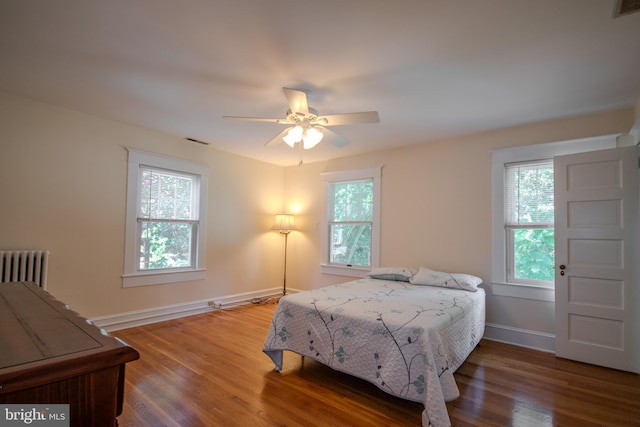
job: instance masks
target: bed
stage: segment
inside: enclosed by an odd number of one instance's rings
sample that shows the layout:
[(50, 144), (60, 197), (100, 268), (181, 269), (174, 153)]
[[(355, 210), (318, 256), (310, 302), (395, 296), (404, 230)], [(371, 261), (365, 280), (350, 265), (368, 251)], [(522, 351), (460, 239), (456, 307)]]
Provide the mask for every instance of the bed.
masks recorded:
[(436, 281), (446, 286), (432, 286), (411, 281), (419, 275), (413, 269), (406, 275), (385, 274), (288, 295), (281, 298), (272, 319), (263, 350), (274, 362), (277, 372), (283, 368), (283, 351), (288, 350), (313, 359), (336, 370), (367, 380), (394, 396), (424, 404), (422, 426), (449, 426), (450, 422), (445, 402), (459, 398), (459, 393), (453, 374), (480, 341), (485, 328), (485, 291), (476, 285), (482, 281), (478, 279), (469, 287), (460, 286), (460, 275), (447, 275), (452, 280)]

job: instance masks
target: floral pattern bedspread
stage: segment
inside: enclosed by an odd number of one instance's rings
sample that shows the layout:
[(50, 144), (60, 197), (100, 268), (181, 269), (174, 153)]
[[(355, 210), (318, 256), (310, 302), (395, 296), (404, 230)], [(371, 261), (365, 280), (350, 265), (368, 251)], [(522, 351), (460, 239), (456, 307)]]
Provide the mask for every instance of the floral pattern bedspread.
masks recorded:
[(366, 278), (341, 284), (288, 295), (281, 299), (272, 319), (263, 350), (274, 362), (278, 371), (282, 369), (282, 351), (288, 350), (314, 359), (334, 369), (367, 380), (392, 395), (425, 404), (422, 415), (423, 426), (450, 426), (450, 421), (445, 402), (459, 398), (459, 393), (453, 374), (475, 347), (484, 333), (485, 321), (485, 293), (481, 287), (476, 292), (410, 284), (406, 282)]

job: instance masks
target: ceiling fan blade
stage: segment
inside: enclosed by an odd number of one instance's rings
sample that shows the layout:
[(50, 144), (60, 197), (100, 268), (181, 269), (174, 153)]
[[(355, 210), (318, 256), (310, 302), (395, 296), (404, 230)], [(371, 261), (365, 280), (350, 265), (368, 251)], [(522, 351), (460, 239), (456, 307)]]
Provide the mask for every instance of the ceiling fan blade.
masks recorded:
[(356, 124), (379, 123), (380, 121), (378, 111), (368, 111), (370, 112), (347, 113), (331, 115), (325, 115), (317, 117), (317, 121), (327, 126)]
[(242, 120), (247, 121), (254, 121), (265, 122), (280, 123), (283, 119), (269, 118), (247, 117), (231, 116), (230, 116), (223, 116), (224, 119)]
[(266, 143), (265, 146), (272, 147), (284, 142), (283, 139), (287, 134), (290, 129), (293, 129), (290, 127), (285, 129), (281, 132), (275, 137)]
[(283, 87), (283, 90), (288, 102), (290, 109), (292, 113), (301, 113), (305, 115), (309, 113), (309, 109), (308, 104), (307, 95), (304, 91)]
[(351, 142), (346, 138), (325, 127), (321, 126), (316, 126), (321, 129), (323, 134), (323, 138), (322, 142), (329, 142), (337, 147), (343, 147)]

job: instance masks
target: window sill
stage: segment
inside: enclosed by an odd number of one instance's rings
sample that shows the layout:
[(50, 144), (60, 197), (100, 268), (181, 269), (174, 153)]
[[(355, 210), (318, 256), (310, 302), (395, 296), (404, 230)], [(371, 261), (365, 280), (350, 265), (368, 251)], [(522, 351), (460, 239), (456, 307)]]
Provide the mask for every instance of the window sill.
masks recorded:
[(321, 264), (321, 273), (326, 274), (338, 275), (352, 277), (364, 278), (370, 270), (370, 268), (356, 267), (337, 266), (324, 264)]
[(492, 282), (492, 294), (498, 296), (503, 296), (535, 300), (551, 302), (555, 302), (555, 287), (547, 287), (531, 285), (507, 283), (500, 283)]
[(194, 270), (165, 272), (151, 272), (127, 274), (123, 274), (123, 288), (142, 286), (164, 284), (197, 280), (205, 280), (205, 269)]

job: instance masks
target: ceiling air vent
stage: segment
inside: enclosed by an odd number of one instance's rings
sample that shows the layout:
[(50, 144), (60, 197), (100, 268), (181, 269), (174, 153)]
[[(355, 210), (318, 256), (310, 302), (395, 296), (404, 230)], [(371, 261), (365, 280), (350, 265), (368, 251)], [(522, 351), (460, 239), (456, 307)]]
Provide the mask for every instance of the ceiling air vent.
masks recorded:
[(615, 5), (614, 14), (614, 18), (626, 15), (640, 11), (640, 0), (617, 0)]
[(193, 138), (187, 137), (183, 138), (188, 141), (198, 143), (204, 145), (210, 145), (210, 143), (208, 142), (203, 141)]

